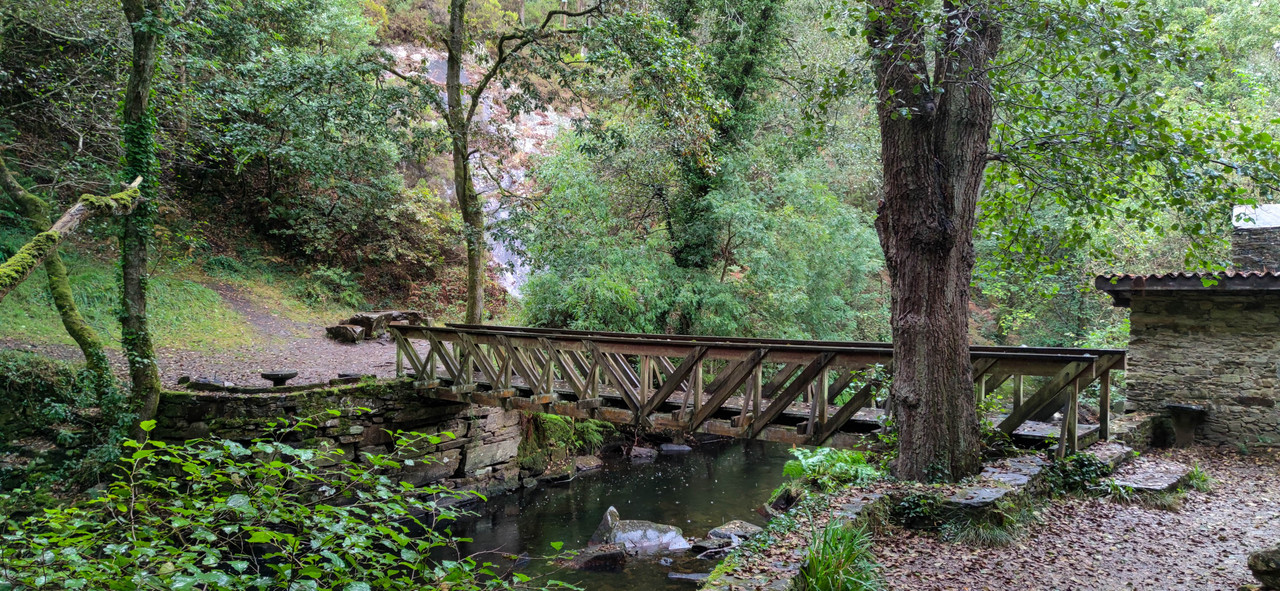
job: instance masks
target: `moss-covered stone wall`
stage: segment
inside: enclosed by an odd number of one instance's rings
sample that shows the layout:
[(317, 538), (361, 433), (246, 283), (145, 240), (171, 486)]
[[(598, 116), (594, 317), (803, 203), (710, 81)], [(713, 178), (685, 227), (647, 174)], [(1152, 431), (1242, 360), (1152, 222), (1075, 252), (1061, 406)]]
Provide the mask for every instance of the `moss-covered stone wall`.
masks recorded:
[[(348, 458), (356, 458), (361, 451), (387, 452), (394, 431), (411, 431), (432, 434), (448, 432), (455, 436), (420, 451), (434, 461), (414, 462), (400, 478), (414, 484), (442, 481), (455, 489), (481, 490), (489, 493), (518, 488), (520, 481), (516, 455), (520, 440), (520, 412), (426, 398), (417, 393), (409, 380), (386, 380), (294, 392), (249, 394), (210, 392), (165, 392), (161, 397), (154, 437), (173, 441), (211, 437), (245, 441), (265, 435), (268, 423), (279, 418), (311, 418), (321, 426), (301, 443), (318, 448), (340, 447)], [(326, 412), (331, 409), (342, 411), (337, 418)]]
[(1197, 440), (1240, 446), (1280, 446), (1280, 295), (1230, 295), (1181, 294), (1135, 295), (1131, 305), (1131, 331), (1126, 380), (1129, 399), (1142, 411), (1165, 412), (1166, 403), (1203, 405), (1209, 413), (1197, 433)]

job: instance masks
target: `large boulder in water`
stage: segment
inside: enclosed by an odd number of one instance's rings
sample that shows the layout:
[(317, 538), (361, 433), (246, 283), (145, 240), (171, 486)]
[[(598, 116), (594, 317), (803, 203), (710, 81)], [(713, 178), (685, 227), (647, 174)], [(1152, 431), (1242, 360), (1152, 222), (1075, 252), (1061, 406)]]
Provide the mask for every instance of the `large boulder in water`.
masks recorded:
[(621, 520), (616, 508), (610, 506), (591, 540), (592, 545), (615, 544), (632, 553), (651, 553), (669, 551), (683, 551), (692, 547), (684, 537), (681, 529), (674, 526), (638, 520)]
[(1280, 591), (1280, 544), (1271, 549), (1255, 552), (1249, 555), (1247, 564), (1256, 579), (1266, 588)]

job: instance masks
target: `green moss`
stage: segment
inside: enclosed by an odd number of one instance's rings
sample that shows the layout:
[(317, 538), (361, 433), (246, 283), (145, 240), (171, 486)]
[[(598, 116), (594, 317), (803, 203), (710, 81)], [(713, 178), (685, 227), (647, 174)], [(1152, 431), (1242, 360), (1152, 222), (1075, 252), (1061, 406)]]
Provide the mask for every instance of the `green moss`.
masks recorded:
[(0, 265), (0, 294), (5, 294), (26, 278), (57, 246), (62, 239), (58, 232), (50, 230), (37, 235), (32, 239), (10, 258)]
[(79, 201), (83, 203), (96, 211), (101, 212), (129, 209), (137, 200), (141, 198), (141, 191), (137, 188), (131, 188), (124, 191), (110, 195), (102, 196), (87, 194), (82, 195)]

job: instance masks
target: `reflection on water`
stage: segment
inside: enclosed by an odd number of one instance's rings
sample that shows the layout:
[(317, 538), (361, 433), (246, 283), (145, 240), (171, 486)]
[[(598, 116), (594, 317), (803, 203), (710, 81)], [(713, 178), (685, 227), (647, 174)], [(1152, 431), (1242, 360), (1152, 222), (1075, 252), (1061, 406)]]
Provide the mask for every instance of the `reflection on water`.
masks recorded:
[[(553, 553), (551, 542), (563, 542), (565, 550), (585, 548), (608, 506), (616, 506), (622, 518), (669, 524), (682, 528), (686, 537), (705, 537), (709, 530), (731, 520), (740, 519), (763, 525), (766, 521), (754, 511), (784, 479), (781, 469), (790, 456), (786, 445), (752, 440), (700, 445), (691, 453), (661, 456), (649, 463), (633, 463), (624, 458), (607, 458), (604, 469), (583, 474), (567, 484), (549, 485), (496, 498), (477, 510), (480, 515), (452, 525), (453, 534), (474, 540), (460, 548), (466, 554), (489, 551), (536, 556)], [(591, 591), (693, 589), (693, 583), (667, 580), (667, 572), (710, 572), (715, 563), (676, 557), (675, 565), (665, 566), (654, 560), (631, 559), (622, 573), (593, 573), (557, 570), (538, 560), (519, 566), (519, 570), (573, 583)]]

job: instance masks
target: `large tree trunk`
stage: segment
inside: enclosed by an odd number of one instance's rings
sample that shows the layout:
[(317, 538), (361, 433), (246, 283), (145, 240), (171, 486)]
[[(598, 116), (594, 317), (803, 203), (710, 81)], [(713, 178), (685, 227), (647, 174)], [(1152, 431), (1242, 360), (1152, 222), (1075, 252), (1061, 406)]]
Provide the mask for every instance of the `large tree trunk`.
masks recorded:
[(462, 103), (463, 90), (461, 80), (466, 37), (465, 26), (466, 0), (450, 0), (450, 24), (448, 29), (446, 86), (447, 116), (451, 139), (455, 194), (464, 224), (464, 237), (467, 250), (467, 270), (466, 323), (479, 324), (483, 322), (486, 260), (485, 225), (483, 210), (472, 180), (470, 162), (468, 107)]
[(972, 237), (993, 116), (993, 104), (986, 69), (999, 48), (1000, 32), (993, 13), (981, 2), (944, 2), (945, 22), (941, 30), (946, 45), (937, 54), (931, 74), (925, 57), (938, 32), (927, 27), (925, 8), (903, 0), (873, 0), (867, 33), (874, 58), (884, 174), (884, 194), (876, 223), (891, 281), (891, 318), (895, 364), (891, 395), (899, 437), (898, 456), (892, 470), (898, 478), (926, 481), (955, 481), (980, 469), (980, 437), (969, 351), (967, 323), (974, 252)]
[(123, 0), (124, 11), (132, 33), (132, 61), (124, 98), (122, 130), (127, 178), (144, 177), (141, 192), (143, 202), (124, 220), (121, 237), (122, 265), (122, 344), (129, 364), (133, 401), (140, 422), (152, 419), (158, 405), (161, 384), (147, 318), (148, 247), (153, 228), (158, 182), (155, 135), (156, 125), (154, 109), (149, 100), (158, 57), (163, 3), (159, 0)]
[[(109, 384), (113, 376), (99, 335), (84, 319), (74, 301), (66, 268), (57, 251), (57, 244), (83, 220), (102, 209), (91, 207), (82, 201), (75, 206), (56, 223), (52, 221), (48, 203), (23, 188), (11, 174), (2, 158), (0, 158), (0, 184), (22, 209), (33, 230), (44, 233), (52, 224), (54, 235), (45, 234), (52, 245), (46, 251), (37, 244), (26, 251), (29, 258), (27, 273), (35, 267), (41, 254), (47, 254), (44, 264), (48, 278), (48, 287), (65, 329), (81, 349), (86, 361), (86, 367), (96, 375), (101, 384)], [(27, 275), (18, 276), (17, 266), (25, 262), (16, 255), (13, 261), (5, 261), (6, 268), (12, 263), (15, 270), (12, 282), (0, 280), (0, 301)], [(132, 207), (137, 193), (136, 188), (127, 188), (125, 192), (106, 198), (108, 204)]]

